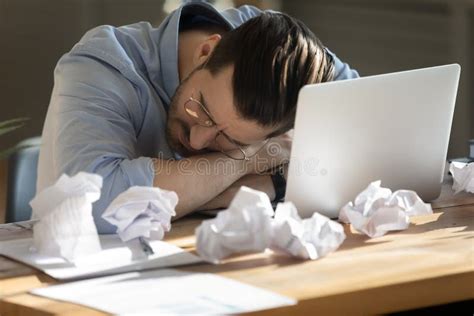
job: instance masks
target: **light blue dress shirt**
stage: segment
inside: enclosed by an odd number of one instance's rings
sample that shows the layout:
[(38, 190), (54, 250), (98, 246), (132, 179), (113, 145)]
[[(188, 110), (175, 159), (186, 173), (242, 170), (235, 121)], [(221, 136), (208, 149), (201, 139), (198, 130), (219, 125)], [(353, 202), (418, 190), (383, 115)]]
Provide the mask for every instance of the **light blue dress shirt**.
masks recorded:
[[(153, 186), (154, 172), (151, 157), (171, 158), (175, 157), (167, 143), (165, 133), (168, 105), (179, 84), (178, 69), (178, 37), (180, 18), (183, 14), (195, 14), (217, 20), (233, 29), (262, 12), (258, 9), (250, 6), (230, 9), (220, 12), (205, 2), (187, 3), (167, 17), (158, 28), (153, 28), (147, 21), (120, 27), (100, 26), (88, 31), (72, 50), (60, 58), (54, 73), (54, 86), (43, 131), (39, 163), (37, 188), (38, 192), (51, 185), (64, 173), (71, 175), (84, 171), (99, 174), (104, 178), (101, 198), (93, 205), (93, 213), (99, 233), (115, 233), (116, 228), (101, 218), (101, 214), (117, 195), (132, 186)], [(335, 56), (336, 80), (358, 77), (357, 73)]]

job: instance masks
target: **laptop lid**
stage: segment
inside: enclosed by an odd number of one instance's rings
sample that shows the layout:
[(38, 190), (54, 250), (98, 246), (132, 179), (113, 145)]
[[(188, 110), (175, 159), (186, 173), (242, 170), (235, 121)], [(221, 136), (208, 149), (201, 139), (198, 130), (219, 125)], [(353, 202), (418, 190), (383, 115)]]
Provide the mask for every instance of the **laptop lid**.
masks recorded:
[(414, 190), (426, 201), (435, 199), (440, 193), (460, 72), (458, 63), (428, 68), (305, 86), (300, 90), (297, 108), (294, 133), (285, 200), (294, 202), (301, 216), (308, 217), (317, 211), (330, 217), (337, 217), (341, 207), (356, 197), (370, 182), (381, 179), (383, 187)]

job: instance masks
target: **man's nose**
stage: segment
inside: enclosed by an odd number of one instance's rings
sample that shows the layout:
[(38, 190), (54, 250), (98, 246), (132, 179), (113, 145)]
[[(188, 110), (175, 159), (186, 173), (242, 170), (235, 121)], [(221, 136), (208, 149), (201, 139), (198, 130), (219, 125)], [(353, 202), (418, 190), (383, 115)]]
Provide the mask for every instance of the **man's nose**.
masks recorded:
[(215, 138), (217, 132), (215, 128), (205, 127), (204, 127), (197, 124), (193, 126), (192, 126), (190, 130), (190, 134), (189, 138), (191, 147), (196, 150), (200, 150), (205, 148), (209, 146)]

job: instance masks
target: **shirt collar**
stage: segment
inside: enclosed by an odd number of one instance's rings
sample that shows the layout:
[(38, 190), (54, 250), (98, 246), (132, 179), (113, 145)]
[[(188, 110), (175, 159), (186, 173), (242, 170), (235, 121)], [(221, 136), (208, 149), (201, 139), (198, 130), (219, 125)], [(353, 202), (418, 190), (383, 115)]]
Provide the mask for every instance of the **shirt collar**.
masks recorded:
[[(161, 64), (160, 73), (153, 76), (152, 81), (158, 91), (163, 90), (165, 95), (160, 95), (168, 108), (172, 98), (180, 83), (179, 77), (178, 60), (178, 49), (179, 27), (181, 14), (185, 9), (187, 14), (196, 10), (196, 14), (209, 15), (213, 18), (221, 19), (224, 24), (230, 29), (234, 28), (231, 22), (226, 19), (221, 13), (210, 4), (203, 2), (192, 2), (183, 5), (172, 13), (170, 15), (162, 24), (163, 30), (161, 41), (159, 44), (160, 64)], [(159, 86), (163, 87), (161, 90)]]

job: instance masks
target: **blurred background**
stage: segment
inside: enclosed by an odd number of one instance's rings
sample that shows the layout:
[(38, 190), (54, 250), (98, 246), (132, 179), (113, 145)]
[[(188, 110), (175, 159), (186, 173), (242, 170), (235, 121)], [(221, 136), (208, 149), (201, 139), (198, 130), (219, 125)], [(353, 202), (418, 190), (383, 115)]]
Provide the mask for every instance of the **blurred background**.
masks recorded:
[[(448, 158), (468, 156), (468, 139), (474, 138), (474, 96), (471, 92), (474, 64), (471, 51), (474, 43), (474, 0), (320, 0), (306, 1), (260, 0), (249, 1), (215, 0), (210, 2), (220, 9), (248, 4), (262, 8), (283, 11), (304, 21), (322, 41), (343, 60), (347, 62), (363, 76), (437, 65), (456, 62), (462, 65), (462, 73), (448, 153)], [(26, 138), (41, 134), (53, 84), (53, 72), (58, 59), (72, 48), (86, 31), (98, 25), (109, 24), (117, 26), (143, 21), (148, 21), (157, 26), (163, 18), (183, 2), (174, 0), (0, 0), (0, 122), (11, 118), (30, 117), (26, 125), (16, 131), (0, 137), (0, 152)], [(7, 162), (0, 158), (0, 223), (3, 222), (5, 210), (7, 171)]]
[[(215, 0), (210, 2), (220, 8), (250, 4), (263, 8), (283, 11), (304, 21), (327, 46), (345, 61), (351, 64), (362, 76), (455, 62), (462, 64), (462, 75), (449, 149), (449, 157), (463, 156), (467, 154), (467, 140), (474, 135), (474, 116), (473, 97), (470, 93), (473, 79), (471, 75), (474, 64), (471, 57), (474, 35), (474, 1), (462, 0), (392, 0), (374, 1), (343, 0), (291, 1), (275, 0), (247, 1)], [(73, 46), (87, 30), (101, 24), (122, 25), (144, 20), (157, 24), (170, 12), (180, 5), (182, 1), (138, 0), (0, 0), (0, 70), (0, 121), (11, 118), (26, 116), (32, 118), (25, 127), (0, 140), (0, 148), (8, 147), (27, 137), (40, 135), (53, 84), (53, 71), (57, 60)]]
[[(466, 156), (468, 149), (467, 140), (474, 137), (474, 101), (470, 91), (474, 79), (471, 74), (474, 66), (471, 55), (474, 40), (474, 0), (315, 0), (311, 1), (295, 0), (290, 1), (276, 0), (246, 1), (216, 0), (210, 2), (221, 8), (251, 4), (261, 8), (280, 10), (298, 18), (305, 22), (323, 42), (343, 60), (349, 63), (363, 76), (455, 62), (462, 64), (462, 78), (458, 96), (448, 157)], [(13, 145), (22, 139), (40, 134), (47, 109), (53, 84), (53, 71), (57, 60), (73, 46), (87, 30), (101, 24), (122, 25), (144, 20), (157, 25), (170, 12), (180, 5), (182, 1), (138, 0), (0, 0), (0, 121), (11, 118), (27, 116), (31, 118), (26, 126), (5, 137), (0, 137), (0, 149)]]

